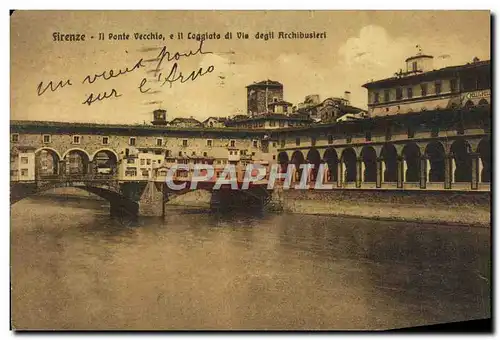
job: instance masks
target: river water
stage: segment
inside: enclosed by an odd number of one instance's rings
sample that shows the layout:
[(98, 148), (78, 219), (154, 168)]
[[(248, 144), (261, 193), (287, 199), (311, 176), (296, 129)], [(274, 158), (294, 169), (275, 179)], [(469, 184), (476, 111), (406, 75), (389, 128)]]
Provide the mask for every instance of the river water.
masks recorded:
[(199, 210), (169, 209), (165, 219), (141, 218), (137, 225), (111, 219), (105, 202), (89, 199), (62, 200), (54, 197), (33, 197), (12, 205), (11, 241), (12, 325), (18, 329), (133, 329), (137, 330), (212, 329), (386, 329), (490, 317), (490, 229), (303, 215), (243, 214), (218, 215)]

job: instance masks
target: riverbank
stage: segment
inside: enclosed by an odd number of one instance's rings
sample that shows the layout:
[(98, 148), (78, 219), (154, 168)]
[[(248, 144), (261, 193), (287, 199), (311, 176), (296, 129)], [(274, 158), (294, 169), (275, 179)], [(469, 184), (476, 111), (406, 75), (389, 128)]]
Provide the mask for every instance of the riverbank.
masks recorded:
[(275, 200), (281, 204), (283, 211), (289, 213), (365, 218), (379, 220), (394, 220), (410, 222), (487, 227), (491, 226), (491, 204), (490, 193), (484, 192), (461, 192), (395, 191), (373, 190), (344, 190), (340, 189), (327, 191), (311, 190), (284, 190), (274, 195)]

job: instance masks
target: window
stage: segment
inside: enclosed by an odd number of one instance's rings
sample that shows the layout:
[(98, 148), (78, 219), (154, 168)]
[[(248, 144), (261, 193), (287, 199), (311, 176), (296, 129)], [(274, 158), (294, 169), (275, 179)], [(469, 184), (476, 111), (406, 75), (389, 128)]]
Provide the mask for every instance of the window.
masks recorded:
[(140, 165), (143, 166), (145, 165), (145, 159), (140, 159)]
[(297, 147), (298, 146), (300, 145), (300, 138), (297, 137), (295, 142)]
[(235, 142), (236, 141), (232, 140), (230, 142), (230, 147), (235, 147)]
[(311, 146), (315, 146), (316, 144), (316, 137), (311, 137)]
[(352, 135), (348, 134), (347, 136), (346, 134), (346, 143), (350, 144), (352, 141)]
[(258, 141), (257, 140), (253, 140), (253, 146), (254, 148), (258, 148)]
[(374, 92), (373, 103), (379, 103), (379, 92)]
[(151, 165), (151, 159), (147, 159), (146, 162), (147, 165)]
[(137, 176), (137, 169), (134, 167), (127, 167), (125, 171), (125, 176)]
[(403, 95), (402, 96), (403, 91), (402, 88), (396, 88), (396, 100), (401, 100)]
[(108, 145), (109, 143), (109, 138), (107, 137), (102, 137), (102, 144), (104, 145)]
[(441, 83), (440, 81), (436, 81), (435, 84), (435, 94), (438, 95), (441, 93)]
[(130, 137), (129, 140), (129, 145), (134, 146), (136, 145), (136, 138), (134, 137)]
[(179, 151), (178, 156), (181, 157), (182, 157), (182, 151)]
[(259, 123), (259, 127), (264, 127), (264, 121), (260, 121)]
[(154, 153), (156, 155), (161, 155), (162, 153), (162, 151), (160, 150), (155, 150)]
[(392, 133), (391, 128), (389, 125), (386, 129), (385, 138), (386, 141), (390, 141), (392, 137)]
[(273, 102), (278, 102), (278, 98), (277, 97), (273, 97)]
[(28, 164), (28, 157), (21, 157), (21, 164)]
[(212, 144), (214, 142), (210, 139), (209, 138), (206, 142), (206, 144), (208, 147), (212, 147)]
[(280, 142), (281, 148), (284, 148), (286, 143), (286, 140), (284, 139), (283, 138)]
[(365, 136), (366, 141), (371, 141), (372, 137), (372, 135), (371, 131), (366, 131)]
[(43, 143), (51, 143), (51, 136), (49, 135), (43, 135)]
[(133, 158), (128, 158), (127, 161), (128, 164), (135, 164), (135, 159)]
[(407, 87), (407, 98), (410, 99), (413, 97), (413, 88), (409, 87), (408, 89)]
[(142, 170), (142, 176), (144, 177), (148, 177), (149, 175), (149, 171), (147, 170)]
[(420, 85), (421, 89), (421, 96), (426, 96), (427, 94), (427, 84), (422, 84)]
[(207, 157), (208, 155), (208, 153), (207, 152), (203, 152), (203, 157)]
[(277, 143), (276, 142), (272, 142), (272, 147), (275, 148), (277, 147)]
[(455, 79), (451, 79), (450, 82), (450, 92), (454, 93), (457, 92), (457, 80)]
[(157, 138), (156, 141), (156, 146), (161, 147), (163, 144), (163, 139), (161, 138)]
[(412, 63), (412, 71), (417, 71), (417, 63), (418, 62), (414, 61)]
[(28, 169), (21, 169), (21, 176), (28, 176)]
[(12, 134), (11, 137), (11, 142), (16, 143), (19, 141), (19, 134), (15, 133), (17, 134)]
[(279, 123), (279, 127), (284, 127), (285, 125), (285, 121), (280, 120)]
[(188, 145), (188, 141), (189, 140), (186, 139), (182, 140), (182, 145), (183, 147), (187, 147)]
[(255, 156), (256, 153), (254, 152), (253, 151), (251, 155), (254, 156)]
[(408, 138), (414, 138), (415, 132), (414, 128), (412, 126), (408, 126), (407, 130)]
[(171, 157), (171, 150), (166, 150), (165, 153), (165, 157)]
[(332, 144), (334, 139), (333, 136), (334, 135), (328, 135), (328, 144)]
[(81, 140), (80, 136), (76, 135), (74, 136), (73, 137), (73, 144), (80, 144), (80, 138)]
[(385, 102), (389, 102), (390, 100), (390, 92), (387, 88), (387, 90), (384, 90), (384, 100)]
[(276, 123), (276, 122), (272, 120), (270, 121), (269, 122), (269, 126), (271, 127), (275, 127)]

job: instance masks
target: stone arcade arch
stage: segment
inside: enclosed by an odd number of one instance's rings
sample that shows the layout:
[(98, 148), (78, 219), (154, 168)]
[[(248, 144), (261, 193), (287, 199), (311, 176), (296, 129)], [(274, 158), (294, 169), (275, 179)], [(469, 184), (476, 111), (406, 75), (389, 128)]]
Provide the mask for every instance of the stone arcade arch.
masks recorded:
[(382, 148), (381, 152), (381, 156), (383, 160), (384, 167), (383, 176), (383, 182), (397, 182), (397, 173), (398, 155), (396, 149), (393, 144), (385, 144)]
[(420, 149), (416, 143), (409, 143), (404, 146), (402, 151), (402, 155), (406, 165), (405, 168), (405, 182), (419, 182), (420, 170)]
[(441, 142), (437, 141), (430, 143), (426, 146), (425, 153), (427, 157), (428, 161), (428, 166), (430, 166), (430, 169), (428, 169), (428, 182), (445, 182), (445, 150)]
[(87, 152), (81, 149), (70, 149), (64, 153), (63, 158), (65, 162), (65, 169), (64, 173), (68, 175), (85, 175), (89, 173), (90, 157)]
[(301, 164), (305, 164), (305, 161), (304, 156), (302, 152), (298, 150), (296, 150), (292, 155), (291, 159), (291, 163), (294, 164), (295, 168), (295, 175), (293, 179), (295, 181), (300, 181), (303, 169), (299, 168)]
[(280, 166), (280, 173), (284, 173), (288, 170), (287, 169), (289, 162), (289, 158), (287, 153), (283, 151), (279, 153), (277, 159)]
[(100, 175), (115, 175), (117, 172), (118, 158), (115, 152), (111, 150), (106, 149), (102, 149), (93, 154), (92, 161), (93, 173)]
[(327, 164), (328, 165), (328, 169), (326, 181), (329, 182), (337, 182), (338, 180), (338, 165), (339, 161), (337, 153), (335, 149), (333, 148), (328, 148), (325, 152), (324, 156), (324, 160)]
[(364, 165), (363, 178), (363, 182), (376, 182), (377, 174), (377, 157), (376, 152), (374, 148), (370, 146), (364, 146), (361, 152), (361, 157)]
[(454, 164), (452, 168), (454, 182), (471, 182), (472, 178), (472, 160), (470, 155), (471, 151), (470, 144), (464, 139), (459, 139), (454, 142), (451, 146), (451, 153), (453, 158)]
[(35, 174), (36, 178), (41, 178), (46, 177), (57, 176), (60, 171), (59, 166), (61, 159), (59, 153), (55, 150), (51, 148), (42, 148), (35, 151)]
[(357, 159), (356, 154), (353, 148), (346, 148), (342, 153), (342, 157), (341, 157), (343, 164), (344, 167), (343, 176), (346, 183), (353, 182), (357, 181), (356, 180), (357, 171), (356, 167)]
[(321, 157), (317, 149), (313, 148), (309, 150), (309, 151), (306, 158), (308, 163), (314, 165), (314, 167), (311, 171), (311, 175), (310, 180), (315, 182), (318, 174), (318, 169), (321, 162)]

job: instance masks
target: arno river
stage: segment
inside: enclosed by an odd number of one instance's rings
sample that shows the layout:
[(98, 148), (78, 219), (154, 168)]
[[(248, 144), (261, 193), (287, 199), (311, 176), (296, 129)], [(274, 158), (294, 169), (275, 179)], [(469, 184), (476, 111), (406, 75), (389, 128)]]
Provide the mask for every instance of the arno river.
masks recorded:
[(386, 329), (490, 317), (490, 229), (365, 220), (361, 219), (299, 215), (247, 214), (218, 215), (196, 210), (171, 209), (164, 220), (156, 218), (141, 218), (137, 226), (110, 219), (106, 202), (79, 198), (66, 201), (51, 197), (33, 197), (12, 205), (11, 243), (12, 323), (16, 329), (337, 329)]

